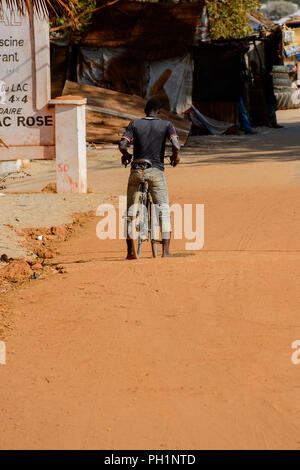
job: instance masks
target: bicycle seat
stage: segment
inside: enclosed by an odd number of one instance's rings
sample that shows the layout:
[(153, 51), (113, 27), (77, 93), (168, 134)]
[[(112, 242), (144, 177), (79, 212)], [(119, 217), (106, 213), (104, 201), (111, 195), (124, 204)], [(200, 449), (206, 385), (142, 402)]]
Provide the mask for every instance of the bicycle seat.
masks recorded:
[(132, 169), (140, 169), (144, 170), (152, 167), (152, 163), (150, 160), (146, 159), (134, 159), (132, 163)]

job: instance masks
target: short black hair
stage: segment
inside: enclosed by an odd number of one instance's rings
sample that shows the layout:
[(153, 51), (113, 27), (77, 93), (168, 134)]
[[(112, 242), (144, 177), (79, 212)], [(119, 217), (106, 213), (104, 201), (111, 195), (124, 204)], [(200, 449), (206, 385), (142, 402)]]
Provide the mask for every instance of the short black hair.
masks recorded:
[(148, 100), (145, 106), (145, 114), (148, 115), (152, 112), (156, 112), (160, 110), (162, 108), (162, 104), (159, 100), (155, 98), (152, 98)]

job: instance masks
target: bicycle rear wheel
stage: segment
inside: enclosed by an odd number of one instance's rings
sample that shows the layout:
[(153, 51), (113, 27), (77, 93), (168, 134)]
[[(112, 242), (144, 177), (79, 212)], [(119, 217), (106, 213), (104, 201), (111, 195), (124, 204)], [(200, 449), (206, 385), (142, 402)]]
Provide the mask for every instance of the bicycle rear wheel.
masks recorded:
[(132, 247), (132, 252), (135, 259), (137, 259), (140, 257), (142, 249), (142, 244), (145, 239), (147, 239), (147, 233), (148, 229), (147, 224), (147, 209), (145, 203), (145, 195), (142, 191), (137, 191), (135, 198), (134, 203), (131, 209), (131, 213), (129, 217), (128, 231), (128, 235), (131, 241)]

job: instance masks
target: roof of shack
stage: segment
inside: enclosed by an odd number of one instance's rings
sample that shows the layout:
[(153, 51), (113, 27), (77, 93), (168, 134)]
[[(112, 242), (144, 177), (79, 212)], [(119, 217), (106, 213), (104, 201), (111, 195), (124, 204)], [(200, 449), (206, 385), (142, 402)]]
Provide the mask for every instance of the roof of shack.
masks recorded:
[(251, 14), (247, 14), (248, 18), (249, 18), (250, 26), (255, 30), (259, 29), (259, 27), (263, 27), (264, 30), (267, 31), (271, 32), (276, 30), (280, 27), (275, 23), (260, 12), (252, 12)]
[(165, 3), (153, 3), (121, 0), (110, 7), (95, 13), (92, 17), (89, 29), (81, 44), (86, 47), (99, 47), (126, 48), (130, 50), (130, 55), (141, 59), (156, 60), (184, 55), (195, 42), (208, 33), (208, 24), (206, 12), (205, 1), (175, 4)]

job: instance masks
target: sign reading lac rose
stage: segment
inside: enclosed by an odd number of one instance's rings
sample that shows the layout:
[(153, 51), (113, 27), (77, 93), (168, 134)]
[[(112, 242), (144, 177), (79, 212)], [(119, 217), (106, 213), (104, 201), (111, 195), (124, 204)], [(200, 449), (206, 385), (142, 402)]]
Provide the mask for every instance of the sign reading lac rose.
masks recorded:
[(54, 108), (47, 105), (50, 99), (50, 64), (49, 41), (49, 27), (47, 19), (40, 17), (35, 13), (30, 23), (28, 13), (24, 17), (15, 11), (13, 12), (3, 5), (0, 9), (0, 138), (7, 147), (2, 144), (0, 148), (0, 160), (12, 160), (20, 158), (55, 158)]

